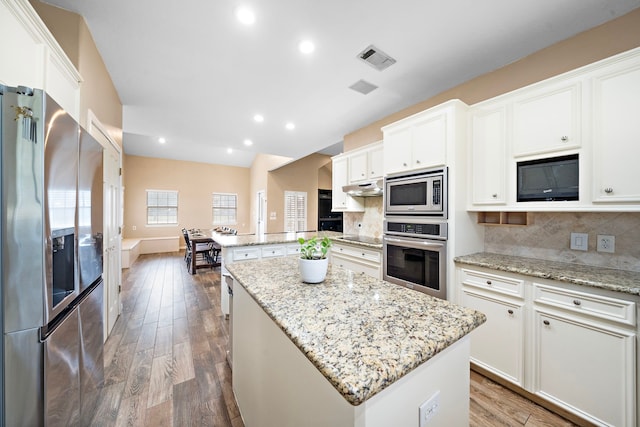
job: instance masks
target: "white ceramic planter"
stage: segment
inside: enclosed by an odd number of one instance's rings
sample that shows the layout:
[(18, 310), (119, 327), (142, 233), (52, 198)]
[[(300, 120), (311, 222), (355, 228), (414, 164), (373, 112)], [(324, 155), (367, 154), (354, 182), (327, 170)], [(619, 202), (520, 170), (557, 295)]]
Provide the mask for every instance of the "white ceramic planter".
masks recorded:
[(303, 282), (308, 283), (320, 283), (325, 279), (328, 267), (328, 258), (312, 260), (305, 259), (299, 258), (299, 269), (301, 276)]

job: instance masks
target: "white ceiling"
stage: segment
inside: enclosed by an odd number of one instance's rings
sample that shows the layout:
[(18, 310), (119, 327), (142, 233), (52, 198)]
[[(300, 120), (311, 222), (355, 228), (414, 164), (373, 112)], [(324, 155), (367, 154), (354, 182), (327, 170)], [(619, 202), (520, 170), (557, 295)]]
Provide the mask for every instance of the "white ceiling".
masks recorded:
[[(238, 23), (233, 12), (242, 0), (44, 0), (84, 16), (123, 103), (123, 141), (126, 154), (250, 167), (256, 152), (299, 158), (335, 145), (328, 152), (334, 152), (346, 134), (479, 75), (492, 71), (549, 45), (624, 14), (640, 5), (640, 0), (445, 0), (299, 0), (245, 1), (256, 10), (257, 20), (251, 28)], [(381, 72), (356, 58), (371, 43), (397, 60), (396, 64)], [(380, 87), (366, 96), (347, 88), (361, 78)], [(315, 52), (305, 57), (296, 47), (303, 38), (311, 38), (316, 44)], [(257, 112), (266, 118), (260, 125), (252, 120)], [(297, 126), (292, 132), (283, 127), (288, 120)], [(251, 148), (242, 144), (247, 137), (255, 143)], [(161, 135), (168, 140), (163, 146), (156, 141)]]

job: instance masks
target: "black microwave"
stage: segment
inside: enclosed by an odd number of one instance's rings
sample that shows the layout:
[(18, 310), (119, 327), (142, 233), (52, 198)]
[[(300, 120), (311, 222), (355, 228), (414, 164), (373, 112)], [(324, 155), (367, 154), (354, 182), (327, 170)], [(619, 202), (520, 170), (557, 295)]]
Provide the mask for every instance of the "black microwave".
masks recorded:
[(578, 154), (527, 161), (517, 162), (517, 202), (541, 201), (568, 201), (579, 200), (579, 163)]

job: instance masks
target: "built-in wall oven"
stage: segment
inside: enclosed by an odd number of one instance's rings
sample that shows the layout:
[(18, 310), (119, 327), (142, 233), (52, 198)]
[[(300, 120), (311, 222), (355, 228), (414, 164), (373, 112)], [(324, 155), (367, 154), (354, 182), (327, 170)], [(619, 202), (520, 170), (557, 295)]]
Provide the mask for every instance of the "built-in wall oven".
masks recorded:
[(446, 300), (447, 230), (447, 167), (442, 167), (401, 174), (390, 175), (385, 178), (385, 185), (383, 255), (383, 279)]
[(446, 251), (447, 225), (446, 221), (414, 217), (387, 217), (384, 222), (383, 253), (383, 279), (439, 298), (446, 299)]

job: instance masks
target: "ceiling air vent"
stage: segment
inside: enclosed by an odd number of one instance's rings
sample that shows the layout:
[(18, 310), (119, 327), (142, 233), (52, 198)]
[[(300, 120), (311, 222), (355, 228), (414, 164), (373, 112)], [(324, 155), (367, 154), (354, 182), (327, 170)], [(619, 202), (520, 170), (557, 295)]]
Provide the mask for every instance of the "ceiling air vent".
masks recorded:
[(350, 86), (349, 87), (349, 88), (354, 90), (365, 95), (378, 88), (378, 87), (364, 80), (360, 80)]
[(362, 60), (376, 69), (381, 71), (385, 69), (394, 64), (397, 61), (376, 47), (371, 45), (358, 54), (358, 58)]

